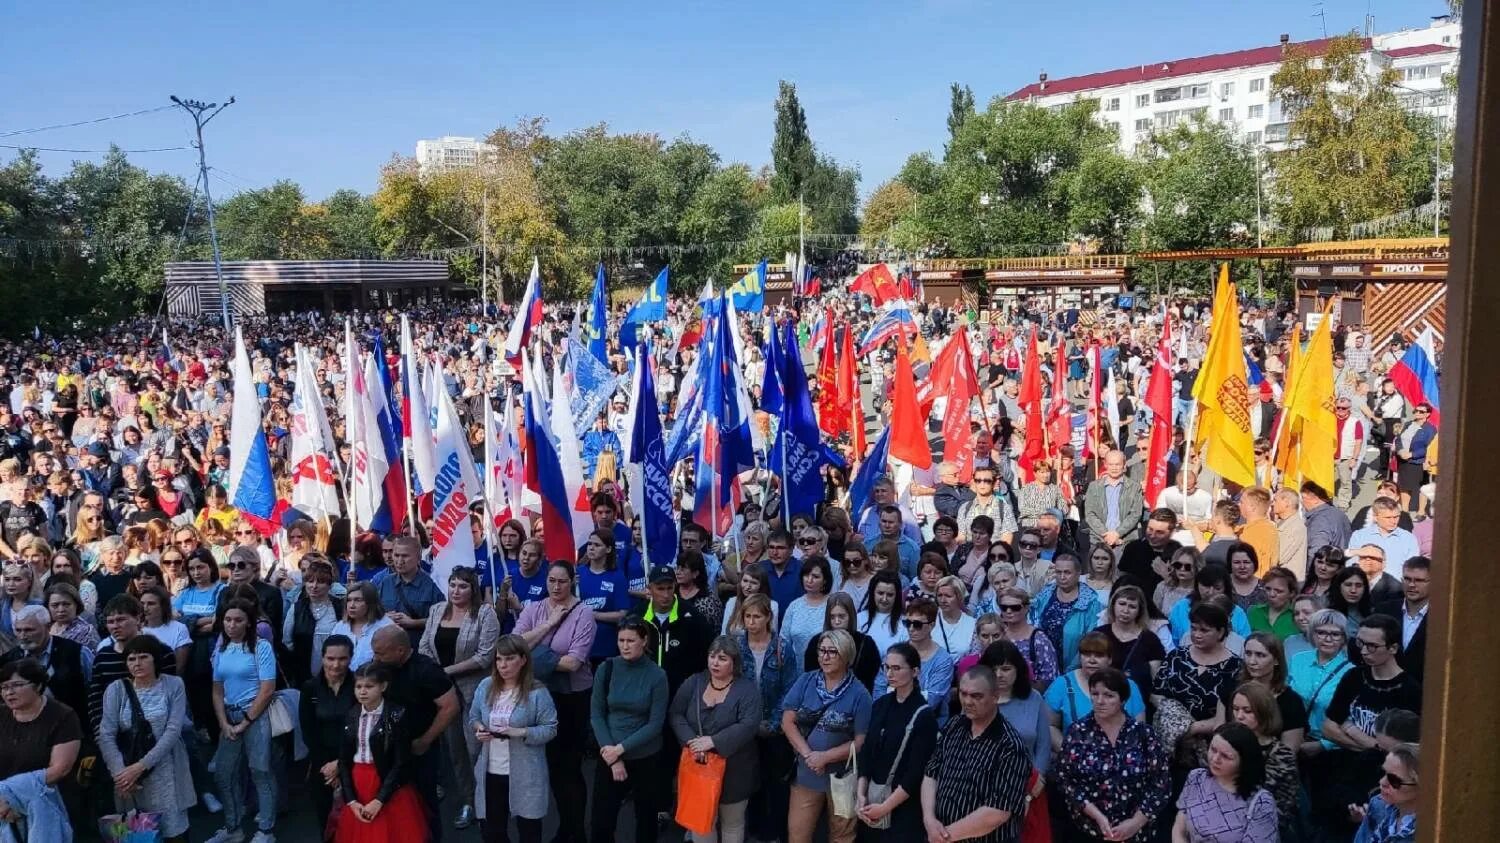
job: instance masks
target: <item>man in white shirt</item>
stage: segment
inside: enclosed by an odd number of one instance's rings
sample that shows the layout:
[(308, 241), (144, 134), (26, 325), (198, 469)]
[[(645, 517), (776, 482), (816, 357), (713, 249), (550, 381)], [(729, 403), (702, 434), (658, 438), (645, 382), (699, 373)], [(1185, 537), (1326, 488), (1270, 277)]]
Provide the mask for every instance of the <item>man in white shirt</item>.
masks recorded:
[(1197, 546), (1196, 536), (1209, 528), (1213, 507), (1213, 496), (1206, 490), (1199, 488), (1197, 480), (1197, 472), (1186, 467), (1179, 471), (1176, 484), (1163, 489), (1153, 507), (1171, 510), (1177, 516), (1178, 526), (1171, 538), (1185, 546)]

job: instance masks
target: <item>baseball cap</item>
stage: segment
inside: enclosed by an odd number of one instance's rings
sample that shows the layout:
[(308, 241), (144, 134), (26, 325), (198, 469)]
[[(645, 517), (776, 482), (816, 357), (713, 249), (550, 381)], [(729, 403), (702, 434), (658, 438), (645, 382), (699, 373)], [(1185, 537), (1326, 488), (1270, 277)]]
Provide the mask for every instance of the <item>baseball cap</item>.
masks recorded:
[(648, 580), (650, 584), (655, 584), (664, 582), (671, 583), (676, 583), (675, 571), (672, 567), (664, 565), (656, 565), (651, 568)]
[(104, 443), (96, 442), (88, 446), (87, 453), (92, 456), (103, 459), (109, 457), (110, 453), (109, 449)]

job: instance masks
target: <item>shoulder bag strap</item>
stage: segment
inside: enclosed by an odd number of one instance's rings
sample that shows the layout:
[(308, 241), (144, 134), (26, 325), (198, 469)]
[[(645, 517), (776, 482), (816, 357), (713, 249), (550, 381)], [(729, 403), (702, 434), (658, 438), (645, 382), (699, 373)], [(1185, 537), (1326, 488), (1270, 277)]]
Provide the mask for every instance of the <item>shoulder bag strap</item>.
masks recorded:
[(1076, 684), (1073, 678), (1073, 672), (1069, 671), (1061, 677), (1066, 683), (1069, 712), (1071, 716), (1069, 722), (1076, 722), (1079, 718), (1076, 706), (1075, 689)]
[(913, 714), (906, 725), (904, 735), (887, 776), (886, 786), (889, 791), (897, 770), (902, 759), (917, 718), (921, 712), (930, 708), (929, 704), (922, 704)]

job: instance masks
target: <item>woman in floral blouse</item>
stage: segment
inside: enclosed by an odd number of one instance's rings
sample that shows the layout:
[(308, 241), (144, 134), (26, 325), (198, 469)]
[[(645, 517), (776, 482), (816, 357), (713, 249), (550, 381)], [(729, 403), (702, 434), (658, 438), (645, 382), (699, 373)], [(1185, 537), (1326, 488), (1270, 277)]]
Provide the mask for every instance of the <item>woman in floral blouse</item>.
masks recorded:
[(1122, 672), (1106, 667), (1093, 674), (1089, 681), (1093, 712), (1075, 723), (1069, 730), (1054, 764), (1068, 810), (1068, 819), (1075, 834), (1081, 838), (1140, 843), (1153, 839), (1155, 820), (1171, 795), (1167, 753), (1150, 726), (1125, 715), (1124, 706), (1131, 693), (1130, 684)]

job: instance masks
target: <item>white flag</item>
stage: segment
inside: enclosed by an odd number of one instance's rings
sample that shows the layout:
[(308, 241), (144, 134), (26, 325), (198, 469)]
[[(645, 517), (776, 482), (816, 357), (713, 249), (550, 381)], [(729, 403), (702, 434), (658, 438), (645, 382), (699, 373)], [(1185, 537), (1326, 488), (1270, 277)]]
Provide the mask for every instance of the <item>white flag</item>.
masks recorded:
[(405, 398), (410, 419), (411, 433), (409, 441), (411, 468), (416, 488), (412, 490), (414, 495), (425, 494), (432, 491), (435, 477), (435, 464), (433, 440), (431, 435), (430, 406), (422, 387), (423, 366), (420, 357), (416, 354), (407, 317), (404, 313), (401, 318), (401, 362), (403, 375), (402, 388), (407, 391)]
[(580, 436), (574, 427), (570, 405), (570, 396), (560, 366), (554, 365), (552, 381), (553, 387), (553, 397), (549, 407), (550, 413), (549, 426), (551, 435), (556, 439), (564, 482), (571, 500), (570, 515), (573, 528), (574, 547), (581, 547), (594, 528), (589, 499), (589, 490), (586, 485), (579, 448)]
[(470, 506), (479, 500), (482, 489), (477, 477), (465, 430), (448, 395), (443, 391), (437, 398), (434, 417), (436, 425), (432, 431), (435, 447), (436, 471), (433, 489), (433, 525), (431, 535), (431, 575), (435, 582), (446, 582), (455, 567), (474, 567), (476, 546), (470, 529)]
[(383, 480), (389, 469), (380, 432), (369, 373), (361, 363), (359, 347), (354, 338), (351, 327), (346, 323), (345, 369), (349, 384), (346, 394), (346, 434), (351, 448), (351, 514), (357, 530), (369, 529), (384, 498)]
[(315, 520), (338, 518), (340, 512), (335, 465), (337, 456), (331, 431), (314, 374), (315, 369), (308, 357), (307, 351), (299, 343), (295, 350), (297, 368), (295, 385), (290, 406), (291, 440), (291, 462), (293, 478), (291, 505)]

